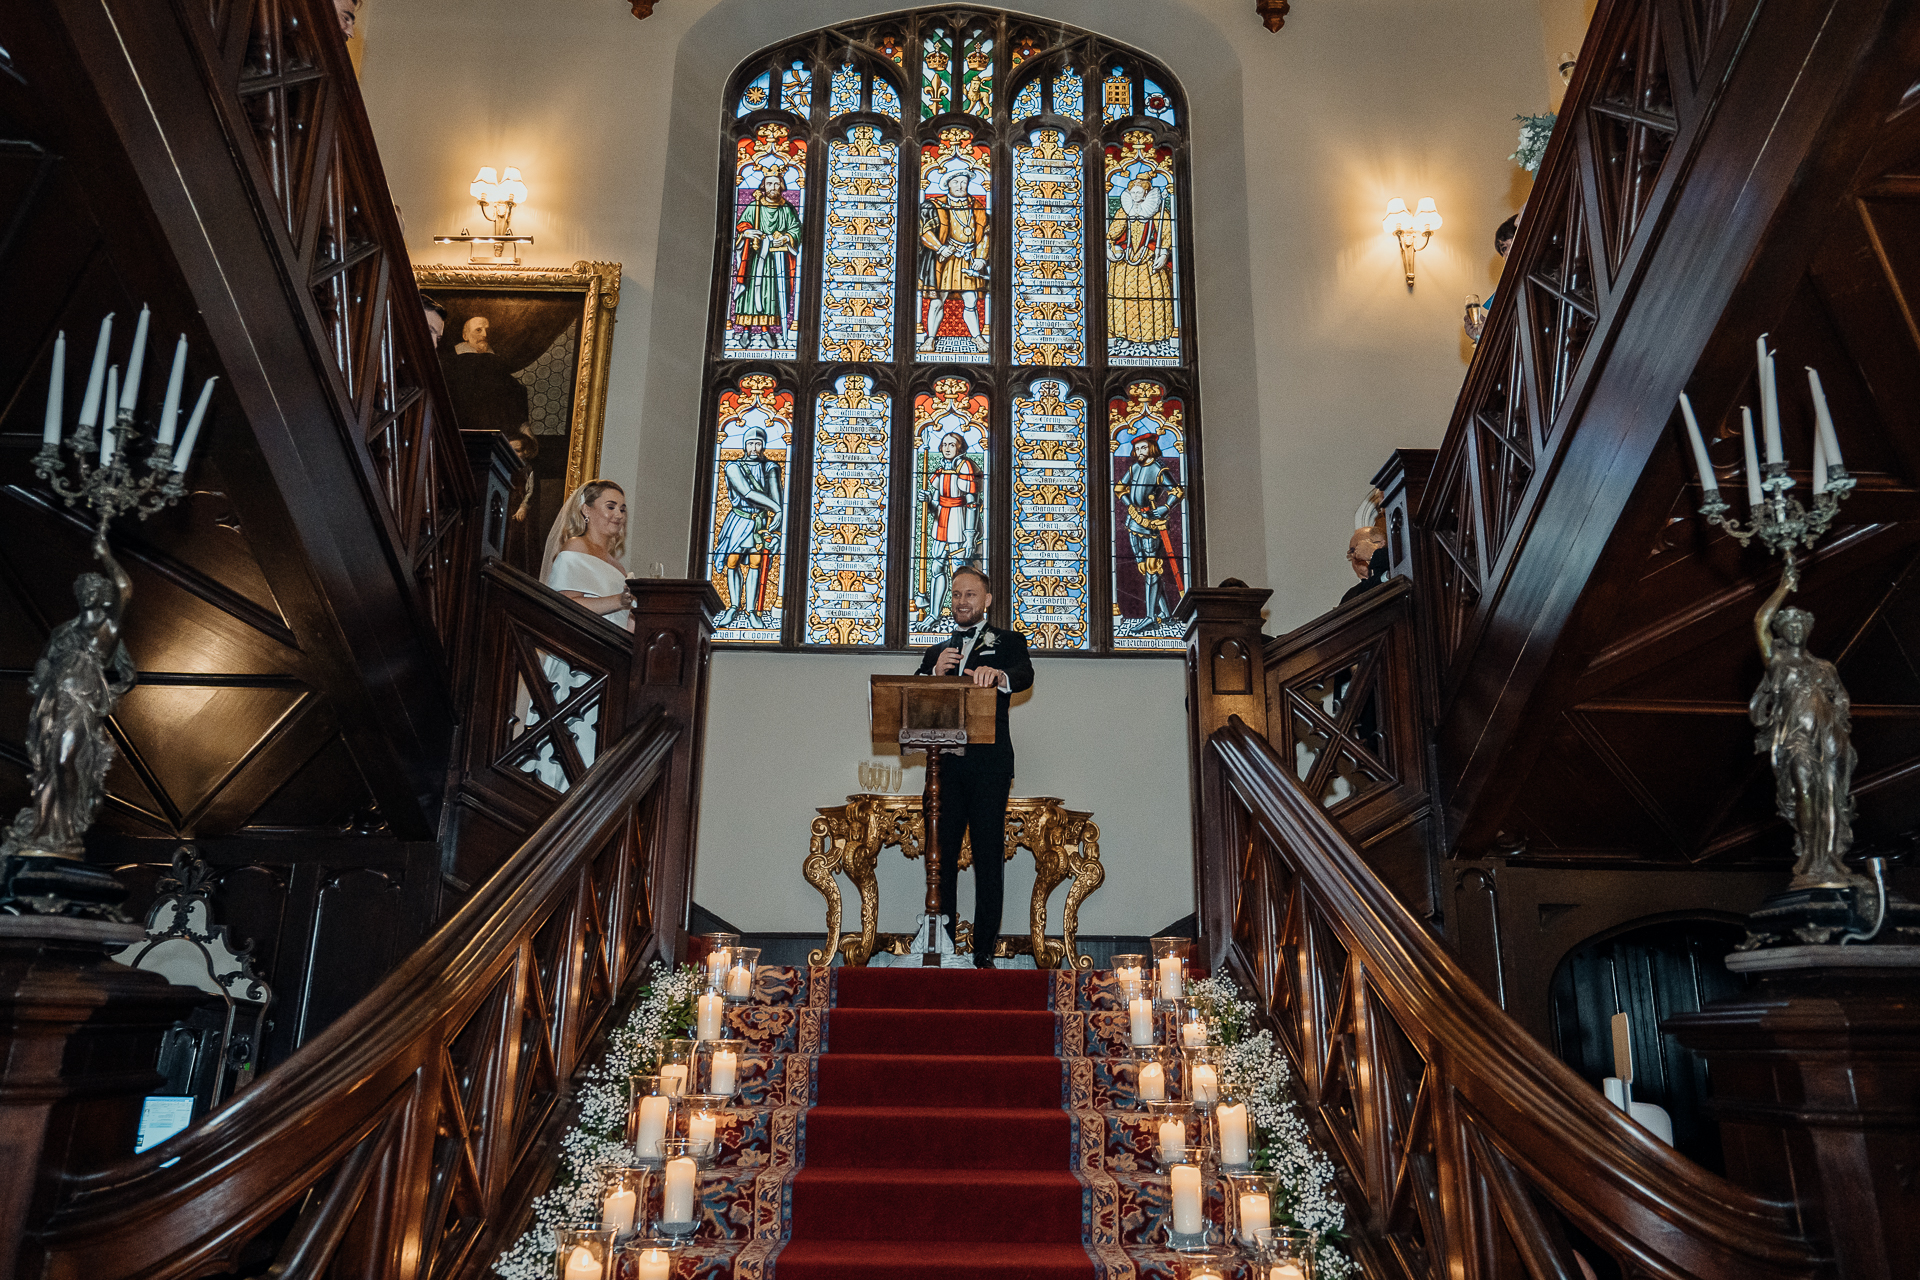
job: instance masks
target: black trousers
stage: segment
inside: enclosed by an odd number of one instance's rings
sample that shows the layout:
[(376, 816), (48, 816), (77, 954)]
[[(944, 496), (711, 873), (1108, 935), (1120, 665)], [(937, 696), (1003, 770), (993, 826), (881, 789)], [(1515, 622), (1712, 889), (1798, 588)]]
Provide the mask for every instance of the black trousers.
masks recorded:
[(947, 756), (941, 759), (939, 829), (941, 852), (940, 879), (940, 910), (957, 926), (958, 861), (963, 838), (970, 836), (976, 903), (972, 948), (976, 964), (990, 961), (1001, 932), (1005, 855), (1005, 819), (1012, 778), (998, 769), (975, 769), (966, 757)]

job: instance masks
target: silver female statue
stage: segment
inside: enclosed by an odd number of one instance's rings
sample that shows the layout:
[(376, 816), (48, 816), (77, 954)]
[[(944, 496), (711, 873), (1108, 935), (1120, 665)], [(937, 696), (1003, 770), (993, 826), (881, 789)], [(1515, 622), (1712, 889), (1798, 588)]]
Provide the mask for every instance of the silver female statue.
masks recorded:
[(1767, 671), (1750, 702), (1750, 719), (1758, 728), (1755, 751), (1769, 753), (1776, 779), (1778, 814), (1794, 826), (1796, 859), (1790, 890), (1849, 888), (1867, 881), (1844, 866), (1842, 859), (1851, 846), (1854, 807), (1850, 787), (1856, 755), (1850, 743), (1849, 697), (1832, 663), (1808, 654), (1805, 647), (1814, 620), (1811, 614), (1795, 607), (1779, 608), (1787, 593), (1797, 587), (1797, 568), (1789, 556), (1780, 585), (1756, 614), (1754, 627)]

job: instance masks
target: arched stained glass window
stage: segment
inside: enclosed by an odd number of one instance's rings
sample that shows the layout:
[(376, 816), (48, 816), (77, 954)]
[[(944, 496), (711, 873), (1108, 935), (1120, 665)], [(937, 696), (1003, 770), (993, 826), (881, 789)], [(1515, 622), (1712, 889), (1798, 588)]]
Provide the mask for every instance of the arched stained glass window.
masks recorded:
[(773, 647), (902, 649), (948, 636), (952, 574), (968, 565), (992, 574), (994, 624), (1023, 630), (1035, 652), (1087, 654), (1181, 649), (1173, 608), (1203, 565), (1185, 101), (1174, 78), (1142, 53), (1083, 32), (979, 8), (907, 12), (816, 32), (749, 58), (727, 86), (701, 480), (695, 515), (698, 566), (723, 597), (718, 643)]

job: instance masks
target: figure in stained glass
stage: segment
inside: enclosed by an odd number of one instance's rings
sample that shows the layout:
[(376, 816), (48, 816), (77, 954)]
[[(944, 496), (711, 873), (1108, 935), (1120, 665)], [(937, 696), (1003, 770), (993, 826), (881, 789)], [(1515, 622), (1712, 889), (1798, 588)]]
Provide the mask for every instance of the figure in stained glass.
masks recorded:
[(1110, 401), (1115, 533), (1114, 575), (1115, 645), (1121, 647), (1178, 647), (1181, 639), (1172, 612), (1185, 590), (1188, 549), (1185, 497), (1183, 407), (1179, 400), (1166, 397), (1166, 388), (1157, 382), (1143, 381), (1128, 386), (1126, 398)]
[(919, 212), (919, 247), (917, 257), (919, 347), (922, 354), (937, 353), (939, 358), (984, 363), (988, 350), (987, 335), (990, 235), (988, 204), (988, 147), (974, 147), (970, 130), (952, 128), (941, 131), (939, 144), (923, 146), (923, 192)]
[(992, 40), (976, 35), (968, 46), (963, 73), (961, 110), (985, 118), (991, 117), (993, 107)]
[(1179, 360), (1172, 169), (1170, 152), (1153, 148), (1151, 135), (1142, 129), (1126, 132), (1121, 146), (1108, 148), (1106, 166), (1108, 202), (1107, 247), (1109, 359), (1119, 362), (1142, 364), (1175, 363)]
[(972, 394), (965, 378), (938, 378), (931, 393), (917, 396), (914, 407), (916, 475), (919, 516), (914, 533), (915, 582), (913, 640), (946, 633), (952, 575), (963, 567), (984, 565), (987, 552), (985, 522), (987, 490), (986, 472), (987, 396)]
[(780, 569), (786, 494), (783, 462), (790, 454), (793, 395), (776, 389), (776, 379), (766, 374), (748, 374), (719, 398), (717, 463), (720, 471), (715, 513), (716, 525), (711, 552), (711, 572), (727, 606), (714, 625), (730, 639), (778, 639), (780, 620)]
[(790, 357), (797, 355), (798, 317), (797, 310), (805, 143), (789, 138), (786, 125), (766, 122), (752, 138), (738, 143), (735, 232), (729, 293), (726, 344), (728, 351), (769, 351)]

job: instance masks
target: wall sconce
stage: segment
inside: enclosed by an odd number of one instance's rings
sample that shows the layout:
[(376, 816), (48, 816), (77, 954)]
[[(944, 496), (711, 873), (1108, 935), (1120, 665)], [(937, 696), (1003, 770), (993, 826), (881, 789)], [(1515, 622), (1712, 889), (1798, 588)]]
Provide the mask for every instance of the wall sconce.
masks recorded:
[(1390, 201), (1382, 225), (1384, 231), (1395, 236), (1399, 242), (1407, 289), (1412, 290), (1415, 280), (1415, 254), (1427, 245), (1432, 233), (1443, 225), (1432, 197), (1421, 198), (1414, 212), (1409, 212), (1404, 199), (1396, 197)]
[[(517, 167), (505, 167), (503, 176), (490, 166), (480, 169), (469, 188), (483, 215), (494, 226), (491, 235), (471, 236), (464, 227), (459, 236), (435, 236), (434, 244), (466, 243), (471, 247), (470, 262), (483, 265), (519, 265), (518, 245), (533, 243), (533, 237), (513, 234), (510, 220), (516, 206), (527, 199), (528, 190)], [(514, 245), (511, 257), (507, 256), (507, 248)]]

